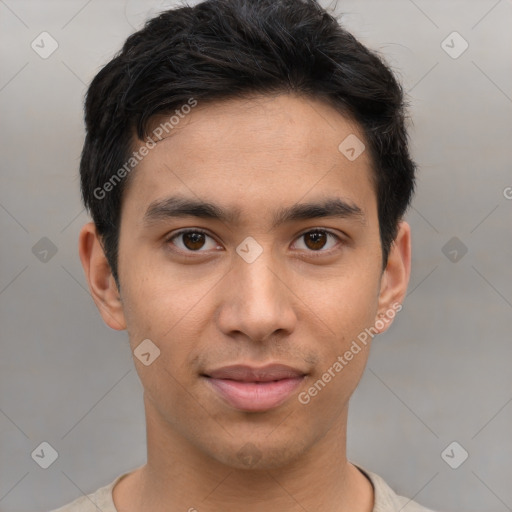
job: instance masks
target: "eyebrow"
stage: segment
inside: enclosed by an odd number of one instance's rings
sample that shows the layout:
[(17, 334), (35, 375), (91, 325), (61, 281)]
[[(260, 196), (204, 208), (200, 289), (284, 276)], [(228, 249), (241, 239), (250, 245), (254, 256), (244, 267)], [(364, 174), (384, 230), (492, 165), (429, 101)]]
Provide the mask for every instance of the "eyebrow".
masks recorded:
[[(144, 214), (143, 223), (148, 226), (155, 223), (172, 218), (191, 216), (206, 219), (218, 220), (224, 223), (237, 224), (243, 210), (236, 208), (226, 209), (213, 203), (179, 196), (172, 196), (164, 199), (153, 201), (149, 206)], [(272, 229), (289, 222), (318, 218), (331, 217), (354, 220), (366, 224), (366, 218), (363, 210), (355, 204), (337, 197), (328, 198), (315, 202), (294, 204), (290, 207), (281, 207), (272, 215)]]

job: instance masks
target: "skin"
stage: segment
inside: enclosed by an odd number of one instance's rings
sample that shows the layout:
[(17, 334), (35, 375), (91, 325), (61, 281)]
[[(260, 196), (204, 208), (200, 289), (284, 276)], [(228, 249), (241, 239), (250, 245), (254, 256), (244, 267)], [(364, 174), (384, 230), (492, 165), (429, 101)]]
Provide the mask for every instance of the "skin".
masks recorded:
[[(376, 198), (368, 151), (350, 162), (337, 148), (350, 133), (365, 141), (359, 126), (322, 101), (285, 94), (200, 104), (137, 165), (123, 199), (119, 249), (119, 294), (93, 223), (86, 224), (80, 233), (79, 252), (93, 298), (107, 326), (128, 331), (132, 351), (146, 338), (159, 347), (161, 355), (147, 367), (134, 356), (134, 363), (143, 386), (147, 429), (148, 463), (119, 481), (112, 494), (118, 511), (180, 511), (219, 512), (227, 510), (370, 512), (374, 506), (373, 488), (367, 478), (345, 458), (348, 402), (363, 373), (369, 351), (370, 342), (306, 405), (297, 400), (299, 393), (311, 387), (351, 345), (358, 335), (404, 299), (410, 275), (410, 226), (402, 220), (384, 271), (382, 266)], [(264, 412), (242, 412), (224, 402), (199, 375), (207, 370), (233, 364), (264, 365), (271, 362), (285, 363), (309, 373), (300, 387), (280, 406)], [(164, 218), (147, 225), (142, 219), (151, 202), (176, 194), (241, 210), (236, 223), (193, 217)], [(279, 208), (320, 200), (335, 196), (361, 208), (365, 219), (328, 217), (292, 221), (272, 228), (272, 214)], [(235, 250), (248, 235), (254, 238), (264, 250), (253, 263), (247, 263)], [(184, 228), (199, 228), (209, 233), (201, 247), (180, 236), (169, 242), (169, 236)], [(340, 238), (326, 236), (323, 243), (309, 241), (307, 231), (315, 228), (327, 230)], [(239, 455), (246, 450), (256, 454), (251, 465)], [(392, 323), (391, 319), (377, 331), (382, 332)]]

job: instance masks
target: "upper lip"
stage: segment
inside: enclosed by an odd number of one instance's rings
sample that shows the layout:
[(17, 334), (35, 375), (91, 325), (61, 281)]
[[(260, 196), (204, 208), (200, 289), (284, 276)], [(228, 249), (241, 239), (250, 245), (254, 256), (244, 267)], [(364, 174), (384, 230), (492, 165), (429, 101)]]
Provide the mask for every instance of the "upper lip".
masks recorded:
[(227, 379), (245, 382), (267, 382), (291, 378), (295, 378), (304, 376), (305, 372), (287, 365), (281, 364), (270, 364), (262, 367), (254, 367), (246, 365), (234, 365), (222, 367), (205, 373), (207, 377), (218, 379)]

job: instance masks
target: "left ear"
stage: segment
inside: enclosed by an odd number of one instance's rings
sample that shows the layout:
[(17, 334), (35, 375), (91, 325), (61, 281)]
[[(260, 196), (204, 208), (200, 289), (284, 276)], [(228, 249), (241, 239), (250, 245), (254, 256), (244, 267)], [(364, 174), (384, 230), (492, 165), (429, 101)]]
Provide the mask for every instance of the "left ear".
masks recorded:
[(404, 221), (400, 221), (397, 235), (391, 246), (386, 267), (381, 278), (381, 285), (379, 294), (378, 309), (378, 314), (375, 324), (375, 328), (380, 333), (385, 332), (391, 324), (396, 313), (402, 309), (402, 303), (405, 297), (410, 276), (411, 262), (411, 232), (409, 224)]

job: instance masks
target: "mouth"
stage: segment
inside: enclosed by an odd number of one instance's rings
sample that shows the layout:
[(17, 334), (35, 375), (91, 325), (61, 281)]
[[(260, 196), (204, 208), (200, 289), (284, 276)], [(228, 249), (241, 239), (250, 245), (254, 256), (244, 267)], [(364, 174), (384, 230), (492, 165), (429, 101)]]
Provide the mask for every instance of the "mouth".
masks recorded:
[(302, 383), (307, 374), (301, 370), (282, 364), (272, 364), (262, 367), (254, 367), (242, 365), (228, 366), (207, 372), (202, 375), (213, 390), (217, 394), (226, 402), (233, 407), (239, 410), (251, 412), (260, 412), (275, 408), (283, 404)]

